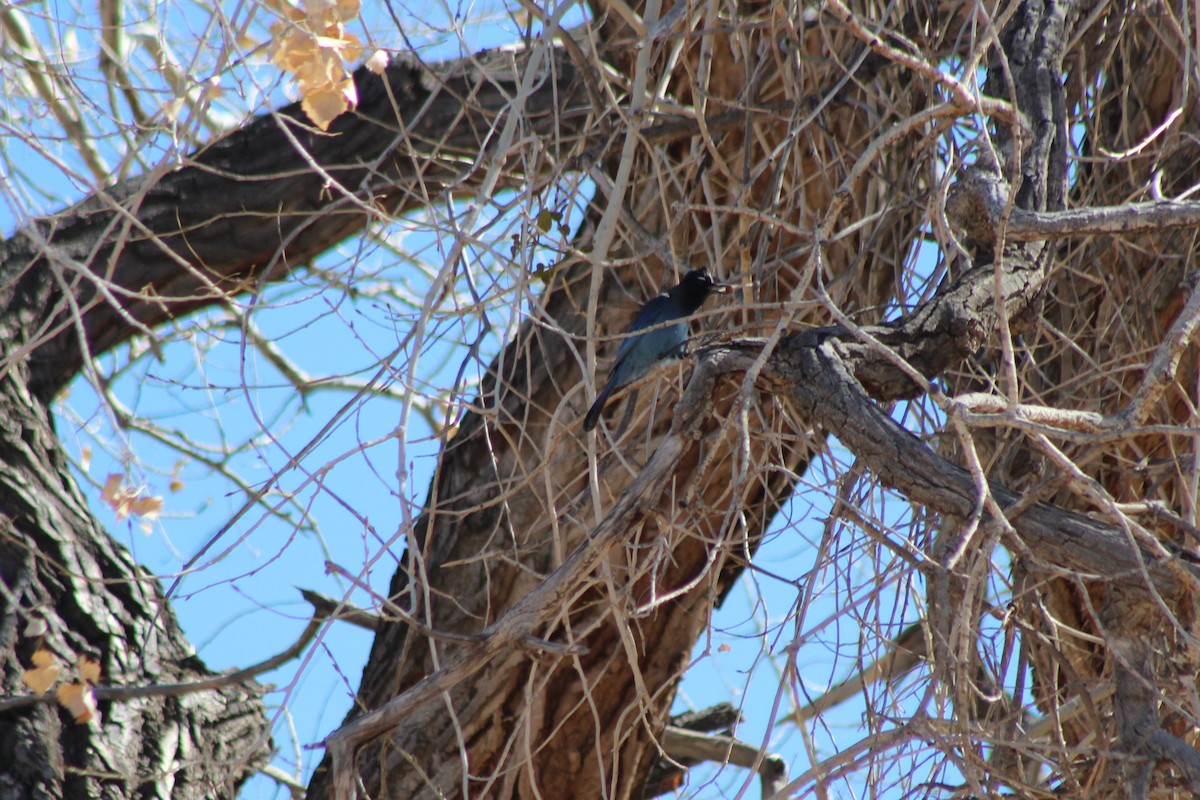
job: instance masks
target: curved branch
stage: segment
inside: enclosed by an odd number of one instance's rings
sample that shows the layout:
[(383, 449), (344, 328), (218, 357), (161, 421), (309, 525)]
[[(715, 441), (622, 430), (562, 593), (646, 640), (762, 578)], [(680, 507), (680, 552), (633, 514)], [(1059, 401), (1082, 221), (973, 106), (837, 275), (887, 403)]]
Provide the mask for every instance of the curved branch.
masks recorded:
[[(41, 219), (0, 244), (0, 312), (23, 322), (24, 338), (10, 343), (5, 373), (28, 354), (31, 385), (42, 399), (51, 396), (78, 372), (87, 352), (99, 353), (172, 318), (227, 300), (232, 294), (287, 277), (291, 271), (378, 218), (400, 214), (446, 192), (471, 194), (490, 160), (506, 156), (493, 151), (494, 133), (509, 110), (535, 48), (520, 52), (496, 51), (430, 68), (412, 60), (394, 63), (381, 78), (361, 68), (354, 76), (360, 101), (357, 111), (341, 115), (325, 134), (309, 126), (298, 104), (264, 115), (188, 157), (184, 165), (120, 183), (53, 217)], [(523, 99), (522, 122), (529, 135), (550, 135), (567, 142), (589, 130), (590, 107), (576, 67), (563, 49), (551, 46), (533, 91)], [(86, 344), (80, 342), (71, 322), (70, 306), (78, 306)], [(72, 296), (65, 303), (62, 285)]]

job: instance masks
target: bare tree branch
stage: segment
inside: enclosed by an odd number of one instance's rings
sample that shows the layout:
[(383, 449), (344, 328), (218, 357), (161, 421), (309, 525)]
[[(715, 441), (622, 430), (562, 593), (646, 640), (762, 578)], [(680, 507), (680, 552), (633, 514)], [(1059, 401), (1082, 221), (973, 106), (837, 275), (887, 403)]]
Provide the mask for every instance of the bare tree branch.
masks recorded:
[[(573, 138), (588, 129), (589, 108), (573, 62), (560, 48), (535, 48), (522, 54), (506, 50), (442, 65), (435, 72), (416, 62), (399, 61), (382, 78), (362, 68), (355, 73), (359, 102), (356, 111), (342, 115), (325, 134), (308, 126), (298, 104), (264, 116), (195, 153), (183, 167), (123, 182), (0, 243), (0, 283), (15, 287), (4, 299), (4, 313), (31, 318), (21, 352), (32, 354), (30, 381), (41, 398), (50, 396), (79, 371), (85, 353), (100, 353), (153, 326), (283, 277), (373, 220), (384, 220), (423, 205), (443, 191), (467, 192), (483, 178), (484, 155), (503, 161), (509, 154), (492, 152), (493, 133), (507, 116), (530, 57), (544, 53), (547, 58), (534, 91), (525, 99), (521, 118), (531, 134), (555, 134), (570, 158)], [(73, 293), (86, 351), (55, 298), (67, 288)]]

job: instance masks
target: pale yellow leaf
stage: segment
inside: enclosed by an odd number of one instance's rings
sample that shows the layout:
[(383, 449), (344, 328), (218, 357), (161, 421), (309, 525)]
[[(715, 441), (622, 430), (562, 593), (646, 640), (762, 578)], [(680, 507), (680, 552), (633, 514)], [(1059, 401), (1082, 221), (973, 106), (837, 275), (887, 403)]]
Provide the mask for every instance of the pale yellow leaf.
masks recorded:
[(157, 496), (141, 498), (141, 489), (121, 485), (124, 476), (114, 473), (108, 476), (101, 493), (102, 500), (113, 509), (118, 521), (124, 520), (131, 514), (150, 520), (156, 519), (163, 506), (162, 498)]
[(130, 509), (132, 513), (149, 520), (153, 520), (157, 519), (163, 507), (163, 499), (159, 496), (152, 496), (133, 500), (130, 505)]
[(347, 39), (343, 37), (339, 37), (324, 35), (313, 37), (317, 45), (328, 49), (339, 50), (347, 46), (349, 43)]
[(346, 95), (337, 85), (326, 84), (304, 94), (302, 105), (303, 109), (313, 123), (322, 130), (328, 130), (329, 126), (334, 119), (352, 106)]
[(39, 648), (31, 657), (34, 667), (23, 671), (21, 678), (23, 683), (39, 696), (44, 695), (49, 688), (54, 684), (61, 670), (61, 665), (51, 651)]
[(293, 31), (284, 36), (276, 39), (272, 51), (272, 61), (282, 69), (291, 72), (296, 72), (318, 55), (319, 50), (315, 45), (311, 36), (298, 31)]
[(344, 44), (340, 54), (343, 59), (348, 62), (352, 62), (356, 61), (361, 57), (363, 50), (361, 42), (355, 34), (347, 33), (344, 37)]
[(312, 92), (331, 89), (334, 85), (344, 78), (345, 70), (340, 59), (332, 52), (328, 50), (321, 50), (313, 57), (308, 59), (296, 70), (296, 74), (302, 95), (306, 95)]
[(96, 704), (94, 695), (90, 687), (81, 682), (72, 682), (59, 687), (56, 694), (59, 704), (71, 712), (76, 722), (82, 724), (89, 722), (94, 716), (96, 711)]
[(118, 521), (125, 519), (128, 515), (130, 510), (129, 505), (132, 497), (129, 489), (120, 487), (124, 476), (116, 472), (108, 475), (101, 493), (101, 499), (114, 510)]
[(80, 676), (85, 681), (92, 684), (98, 683), (101, 675), (100, 666), (98, 662), (87, 656), (80, 656), (77, 663)]
[(115, 509), (117, 502), (117, 496), (120, 489), (120, 485), (124, 477), (121, 473), (110, 473), (107, 477), (104, 485), (101, 491), (101, 499)]

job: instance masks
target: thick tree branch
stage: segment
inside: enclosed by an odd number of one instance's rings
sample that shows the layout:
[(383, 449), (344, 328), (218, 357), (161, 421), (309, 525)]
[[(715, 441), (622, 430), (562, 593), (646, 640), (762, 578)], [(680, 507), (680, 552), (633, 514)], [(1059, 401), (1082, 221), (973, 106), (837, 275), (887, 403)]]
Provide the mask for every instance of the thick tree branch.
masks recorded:
[(672, 758), (690, 761), (710, 761), (720, 764), (731, 764), (758, 772), (762, 788), (762, 797), (771, 797), (783, 788), (787, 780), (787, 765), (783, 758), (775, 754), (765, 753), (758, 747), (731, 736), (710, 734), (669, 726), (663, 732), (662, 745), (665, 752)]
[[(840, 440), (876, 474), (882, 482), (945, 517), (966, 519), (977, 505), (976, 486), (971, 473), (941, 457), (878, 408), (853, 377), (851, 367), (837, 351), (836, 341), (815, 342), (803, 335), (783, 344), (775, 375), (786, 382), (804, 417), (825, 429), (836, 432)], [(1041, 502), (1025, 509), (1019, 517), (1009, 520), (1026, 548), (1047, 564), (1090, 575), (1124, 579), (1136, 586), (1139, 576), (1152, 580), (1152, 586), (1143, 583), (1141, 589), (1171, 594), (1200, 587), (1200, 570), (1162, 549), (1153, 552), (1141, 550), (1119, 527)], [(1018, 504), (1021, 496), (1003, 487), (994, 485), (989, 489), (1002, 508)]]
[(1128, 235), (1200, 226), (1200, 203), (1187, 201), (1180, 202), (1165, 200), (1110, 206), (1093, 206), (1041, 212), (1009, 207), (1010, 186), (1005, 182), (980, 170), (972, 170), (950, 190), (947, 199), (947, 215), (954, 217), (967, 237), (977, 242), (993, 244), (1002, 229), (1005, 240), (1011, 242), (1028, 242), (1062, 238), (1108, 235)]
[[(941, 457), (880, 409), (854, 375), (863, 355), (848, 350), (831, 330), (805, 332), (786, 338), (768, 361), (762, 378), (778, 396), (786, 396), (797, 405), (801, 418), (832, 433), (886, 485), (943, 517), (962, 519), (969, 517), (980, 502), (972, 473)], [(1026, 549), (1048, 565), (1088, 575), (1128, 581), (1127, 589), (1142, 577), (1141, 590), (1166, 595), (1200, 588), (1200, 565), (1182, 560), (1180, 554), (1165, 550), (1156, 542), (1134, 542), (1122, 529), (1060, 507), (1042, 503), (1030, 505), (1009, 522)], [(762, 353), (762, 341), (740, 341), (708, 348), (676, 413), (680, 419), (696, 420), (704, 411), (706, 390), (714, 384), (716, 374), (748, 370)], [(1019, 504), (1021, 497), (1005, 487), (994, 485), (988, 489), (1002, 509)]]
[[(26, 320), (10, 341), (11, 352), (32, 353), (30, 381), (39, 396), (48, 397), (76, 375), (87, 353), (100, 353), (140, 332), (268, 281), (278, 280), (370, 222), (423, 206), (442, 193), (470, 193), (494, 162), (503, 162), (510, 154), (495, 151), (496, 135), (507, 113), (518, 112), (527, 135), (553, 136), (567, 148), (557, 158), (568, 160), (571, 140), (586, 130), (591, 111), (575, 65), (561, 48), (537, 46), (521, 52), (498, 51), (430, 68), (409, 60), (392, 65), (382, 78), (360, 68), (355, 77), (359, 99), (357, 111), (340, 116), (326, 134), (311, 128), (297, 104), (263, 116), (189, 157), (183, 167), (134, 179), (99, 192), (80, 204), (17, 233), (0, 247), (0, 308), (8, 318)], [(527, 70), (535, 70), (534, 90), (523, 96), (520, 89)], [(70, 321), (72, 304), (78, 308), (85, 346)], [(61, 302), (65, 292), (73, 294), (71, 304)]]

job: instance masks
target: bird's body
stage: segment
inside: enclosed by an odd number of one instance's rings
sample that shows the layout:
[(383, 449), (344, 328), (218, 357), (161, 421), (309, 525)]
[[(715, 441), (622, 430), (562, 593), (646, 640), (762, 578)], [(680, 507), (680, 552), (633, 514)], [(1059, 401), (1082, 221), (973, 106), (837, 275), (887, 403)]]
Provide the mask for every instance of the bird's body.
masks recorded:
[(612, 392), (642, 376), (658, 361), (677, 355), (687, 338), (688, 328), (687, 318), (698, 310), (712, 291), (723, 291), (724, 287), (716, 283), (706, 270), (692, 270), (686, 274), (679, 284), (646, 302), (638, 312), (618, 350), (609, 378), (586, 415), (583, 425), (585, 431), (595, 427)]

